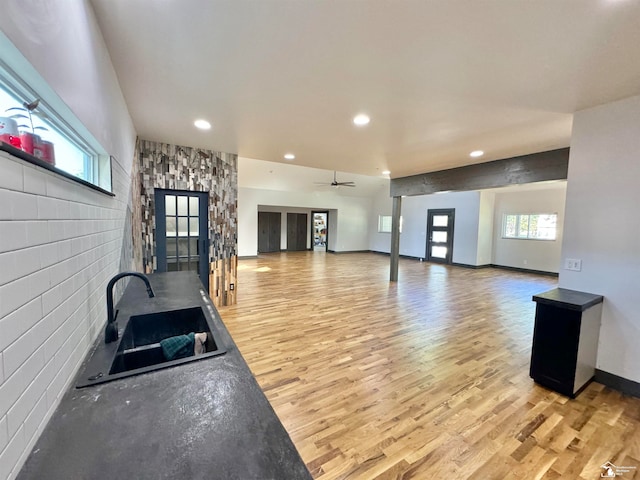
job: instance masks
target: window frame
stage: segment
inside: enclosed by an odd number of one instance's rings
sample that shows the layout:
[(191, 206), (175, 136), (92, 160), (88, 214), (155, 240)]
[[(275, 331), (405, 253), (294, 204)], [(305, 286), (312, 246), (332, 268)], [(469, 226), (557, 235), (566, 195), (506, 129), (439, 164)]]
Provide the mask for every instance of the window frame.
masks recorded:
[[(380, 214), (379, 216), (378, 214), (378, 233), (391, 233), (392, 229), (392, 215), (384, 215)], [(387, 219), (385, 218), (389, 218), (389, 230), (383, 229), (383, 219)], [(402, 215), (400, 218), (399, 232), (402, 233), (403, 219)]]
[[(95, 139), (87, 131), (82, 134), (75, 129), (71, 123), (81, 124), (77, 118), (67, 119), (66, 115), (74, 115), (68, 112), (60, 113), (53, 108), (48, 100), (50, 94), (57, 98), (52, 103), (60, 104), (60, 100), (42, 78), (37, 74), (26, 60), (22, 59), (23, 68), (19, 69), (22, 75), (15, 71), (3, 58), (0, 62), (0, 88), (17, 101), (19, 106), (20, 98), (28, 101), (39, 99), (38, 110), (45, 114), (47, 118), (44, 122), (53, 129), (68, 142), (84, 154), (83, 167), (83, 178), (40, 159), (20, 149), (0, 141), (0, 150), (20, 159), (43, 168), (108, 195), (113, 196), (112, 169), (113, 159)], [(24, 79), (33, 77), (35, 85), (46, 86), (38, 91)], [(20, 52), (8, 52), (7, 59), (14, 57)], [(4, 49), (6, 44), (0, 34), (0, 46)], [(10, 116), (10, 113), (0, 112), (0, 116)], [(16, 49), (12, 45), (11, 51)]]
[[(558, 235), (558, 224), (557, 226), (558, 216), (557, 212), (550, 213), (503, 213), (501, 238), (508, 240), (522, 240), (545, 241), (557, 241)], [(555, 216), (556, 224), (554, 234), (554, 238), (547, 238), (531, 237), (531, 216)], [(516, 236), (507, 236), (507, 225), (508, 217), (516, 217), (515, 227), (516, 231)], [(527, 236), (520, 236), (521, 217), (527, 217)]]

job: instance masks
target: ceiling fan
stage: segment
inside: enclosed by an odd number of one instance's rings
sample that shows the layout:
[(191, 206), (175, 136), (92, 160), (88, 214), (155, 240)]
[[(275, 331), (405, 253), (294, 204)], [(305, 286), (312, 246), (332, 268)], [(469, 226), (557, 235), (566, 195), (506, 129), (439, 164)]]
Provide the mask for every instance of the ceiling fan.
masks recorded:
[(341, 186), (351, 187), (355, 187), (356, 186), (354, 182), (350, 181), (346, 182), (338, 182), (336, 176), (336, 171), (334, 171), (334, 177), (332, 182), (330, 183), (314, 182), (314, 184), (318, 185), (322, 185), (329, 186), (337, 188)]

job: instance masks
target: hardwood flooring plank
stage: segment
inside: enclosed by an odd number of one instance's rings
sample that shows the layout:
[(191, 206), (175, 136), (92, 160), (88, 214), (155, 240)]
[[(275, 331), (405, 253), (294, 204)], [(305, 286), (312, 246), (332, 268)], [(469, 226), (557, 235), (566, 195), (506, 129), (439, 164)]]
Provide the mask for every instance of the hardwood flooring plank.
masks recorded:
[[(422, 479), (583, 479), (600, 478), (600, 465), (608, 461), (640, 468), (640, 399), (628, 397), (594, 382), (573, 400), (537, 385), (528, 377), (535, 308), (531, 296), (557, 286), (555, 278), (488, 268), (475, 270), (400, 259), (398, 284), (388, 282), (389, 257), (364, 253), (336, 255), (319, 252), (287, 252), (262, 255), (238, 262), (237, 304), (218, 310), (250, 367), (314, 477), (319, 480)], [(621, 478), (640, 478), (635, 472)]]

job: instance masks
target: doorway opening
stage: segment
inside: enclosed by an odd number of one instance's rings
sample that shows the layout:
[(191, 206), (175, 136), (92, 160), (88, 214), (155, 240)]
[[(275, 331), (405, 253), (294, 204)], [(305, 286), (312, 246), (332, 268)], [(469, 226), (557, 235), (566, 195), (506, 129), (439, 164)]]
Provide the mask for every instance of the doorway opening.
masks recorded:
[(329, 211), (312, 211), (312, 233), (313, 237), (312, 246), (312, 251), (328, 251), (328, 219)]
[(430, 262), (435, 262), (448, 264), (452, 264), (454, 225), (455, 209), (428, 209), (427, 239), (426, 252), (425, 258)]
[(208, 204), (209, 196), (208, 192), (155, 189), (156, 233), (156, 250), (157, 264), (156, 271), (160, 272), (189, 270), (197, 273), (204, 286), (209, 290), (209, 249), (208, 226)]

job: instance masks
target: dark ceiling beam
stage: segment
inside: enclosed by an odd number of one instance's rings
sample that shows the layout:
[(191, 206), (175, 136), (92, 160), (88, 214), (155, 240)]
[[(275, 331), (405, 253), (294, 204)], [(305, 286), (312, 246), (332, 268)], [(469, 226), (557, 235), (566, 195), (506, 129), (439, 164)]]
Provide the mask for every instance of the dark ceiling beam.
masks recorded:
[(487, 162), (450, 169), (393, 179), (390, 183), (390, 193), (392, 197), (405, 196), (423, 195), (446, 191), (467, 191), (554, 180), (567, 180), (569, 148), (554, 150)]

